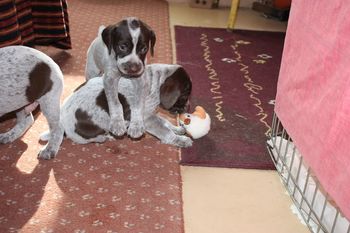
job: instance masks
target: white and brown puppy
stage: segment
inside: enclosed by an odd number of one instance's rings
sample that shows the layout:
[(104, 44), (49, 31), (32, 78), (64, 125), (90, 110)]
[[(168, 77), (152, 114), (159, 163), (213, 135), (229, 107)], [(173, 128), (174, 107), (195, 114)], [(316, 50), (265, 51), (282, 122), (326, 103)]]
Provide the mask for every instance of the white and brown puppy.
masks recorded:
[(132, 17), (123, 20), (116, 24), (105, 27), (100, 27), (99, 33), (88, 49), (87, 56), (86, 70), (85, 74), (87, 80), (103, 75), (103, 82), (109, 109), (111, 119), (109, 129), (114, 134), (119, 136), (123, 135), (126, 131), (129, 136), (136, 138), (141, 137), (145, 130), (143, 115), (144, 101), (136, 96), (141, 92), (140, 87), (134, 87), (135, 91), (134, 93), (135, 97), (130, 103), (131, 117), (128, 129), (125, 123), (122, 106), (117, 95), (119, 83), (121, 77), (129, 79), (140, 78), (144, 72), (146, 60), (146, 53), (150, 50), (152, 57), (156, 38), (155, 34), (151, 28), (139, 19)]
[[(145, 71), (142, 78), (134, 80), (126, 79), (121, 79), (119, 87), (119, 98), (122, 104), (126, 121), (130, 121), (130, 100), (134, 95), (125, 90), (132, 88), (135, 84), (131, 82), (139, 81), (143, 87), (143, 98), (145, 98), (145, 109), (144, 114), (146, 131), (151, 134), (160, 139), (162, 143), (169, 144), (181, 147), (187, 147), (192, 145), (192, 140), (188, 137), (183, 135), (185, 132), (182, 127), (175, 126), (157, 114), (158, 106), (173, 113), (184, 113), (187, 109), (188, 101), (192, 87), (191, 81), (185, 70), (180, 65), (151, 64), (146, 66)], [(61, 122), (67, 137), (77, 143), (83, 144), (93, 142), (102, 142), (110, 138), (109, 125), (111, 119), (102, 77), (96, 77), (83, 84), (70, 96), (65, 100), (61, 108)], [(49, 135), (45, 134), (42, 138), (44, 141)]]
[(24, 134), (25, 131), (33, 124), (34, 120), (31, 111), (40, 103), (41, 110), (48, 122), (50, 131), (52, 136), (48, 143), (39, 153), (38, 157), (45, 159), (53, 158), (57, 153), (63, 137), (63, 129), (59, 126), (60, 118), (60, 98), (63, 87), (63, 75), (58, 65), (49, 57), (40, 51), (24, 46), (8, 46), (0, 49), (0, 116), (16, 110), (17, 121), (15, 126), (10, 131), (0, 134), (0, 143), (5, 143), (12, 142)]

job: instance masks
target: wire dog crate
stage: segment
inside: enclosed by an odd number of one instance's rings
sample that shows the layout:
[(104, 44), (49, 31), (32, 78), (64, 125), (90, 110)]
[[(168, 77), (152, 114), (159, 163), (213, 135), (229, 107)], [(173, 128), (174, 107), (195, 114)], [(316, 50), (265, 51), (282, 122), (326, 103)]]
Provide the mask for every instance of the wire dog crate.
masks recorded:
[(272, 129), (270, 137), (267, 143), (267, 148), (272, 159), (281, 178), (282, 182), (294, 203), (293, 209), (296, 209), (297, 214), (313, 233), (350, 233), (350, 222), (341, 213), (335, 204), (324, 190), (308, 165), (304, 161), (302, 156), (294, 144), (292, 139), (284, 128), (278, 117), (274, 113), (272, 124)]

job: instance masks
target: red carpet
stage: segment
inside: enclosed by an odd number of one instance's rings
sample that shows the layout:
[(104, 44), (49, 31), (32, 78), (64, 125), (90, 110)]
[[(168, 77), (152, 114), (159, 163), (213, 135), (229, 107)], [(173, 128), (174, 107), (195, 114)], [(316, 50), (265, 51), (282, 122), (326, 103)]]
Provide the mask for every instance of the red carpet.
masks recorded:
[(207, 136), (196, 140), (193, 147), (181, 150), (181, 165), (189, 165), (262, 169), (274, 169), (274, 165), (269, 156), (265, 146), (271, 123), (278, 76), (284, 38), (284, 33), (236, 30), (232, 33), (222, 29), (186, 27), (177, 26), (175, 29), (177, 62), (185, 67), (191, 76), (193, 83), (193, 90), (191, 102), (191, 106), (202, 105), (208, 112), (212, 120), (211, 130)]
[[(11, 144), (0, 145), (0, 232), (49, 233), (54, 232), (63, 233), (100, 233), (148, 233), (152, 232), (171, 233), (183, 233), (181, 186), (178, 152), (178, 148), (160, 144), (158, 139), (148, 136), (136, 142), (126, 138), (101, 144), (75, 145), (69, 140), (65, 139), (56, 159), (48, 161), (37, 161), (37, 154), (42, 145), (38, 144), (39, 135), (47, 129), (47, 123), (42, 114), (38, 114), (35, 123), (22, 138)], [(40, 49), (54, 58), (63, 70), (65, 83), (64, 98), (84, 81), (84, 71), (87, 47), (97, 34), (98, 26), (114, 23), (127, 16), (137, 16), (146, 22), (155, 30), (157, 37), (154, 58), (150, 58), (149, 62), (172, 63), (172, 57), (167, 1), (157, 0), (137, 0), (133, 1), (121, 0), (71, 0), (68, 7), (73, 49), (64, 51), (50, 47), (40, 47)], [(12, 121), (0, 122), (0, 131), (5, 131)]]

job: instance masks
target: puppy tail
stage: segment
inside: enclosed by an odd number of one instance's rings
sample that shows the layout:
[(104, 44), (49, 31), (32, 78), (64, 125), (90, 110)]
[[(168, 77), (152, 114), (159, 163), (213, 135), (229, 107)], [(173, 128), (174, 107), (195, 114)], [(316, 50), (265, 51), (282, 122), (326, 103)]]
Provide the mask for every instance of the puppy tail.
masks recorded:
[(98, 35), (99, 37), (102, 33), (102, 32), (106, 27), (103, 25), (101, 25), (98, 30)]
[(43, 141), (49, 141), (50, 137), (50, 131), (48, 131), (50, 130), (46, 131), (40, 135), (40, 140)]

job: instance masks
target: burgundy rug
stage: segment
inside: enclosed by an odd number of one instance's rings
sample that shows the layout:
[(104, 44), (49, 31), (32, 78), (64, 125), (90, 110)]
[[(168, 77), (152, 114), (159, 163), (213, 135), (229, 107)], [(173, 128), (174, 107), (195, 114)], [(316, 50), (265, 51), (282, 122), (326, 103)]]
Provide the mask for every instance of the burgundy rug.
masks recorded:
[(208, 112), (212, 120), (211, 130), (208, 135), (195, 141), (194, 146), (181, 151), (181, 165), (189, 165), (260, 169), (274, 169), (274, 165), (269, 156), (265, 146), (271, 123), (278, 76), (285, 34), (280, 32), (271, 32), (236, 30), (230, 33), (225, 29), (204, 28), (175, 26), (175, 30), (177, 57), (177, 63), (183, 65), (192, 77), (193, 89), (191, 104), (192, 109), (197, 105), (203, 106)]

